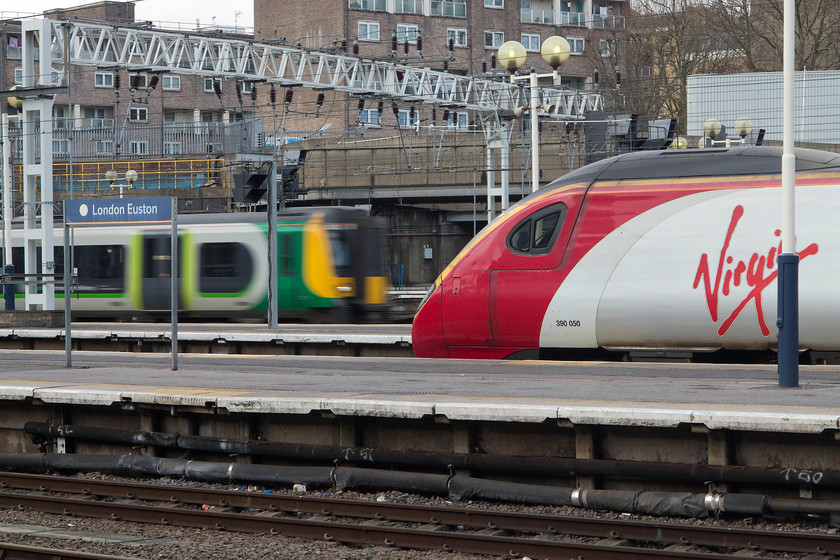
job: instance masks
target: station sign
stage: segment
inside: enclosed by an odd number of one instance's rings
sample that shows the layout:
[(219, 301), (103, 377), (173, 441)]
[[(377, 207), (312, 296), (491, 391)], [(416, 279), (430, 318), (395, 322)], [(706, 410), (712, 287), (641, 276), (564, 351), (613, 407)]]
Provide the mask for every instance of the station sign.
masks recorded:
[(172, 197), (132, 197), (125, 198), (77, 199), (65, 200), (65, 224), (74, 226), (104, 224), (170, 223), (173, 215), (172, 209), (173, 205)]

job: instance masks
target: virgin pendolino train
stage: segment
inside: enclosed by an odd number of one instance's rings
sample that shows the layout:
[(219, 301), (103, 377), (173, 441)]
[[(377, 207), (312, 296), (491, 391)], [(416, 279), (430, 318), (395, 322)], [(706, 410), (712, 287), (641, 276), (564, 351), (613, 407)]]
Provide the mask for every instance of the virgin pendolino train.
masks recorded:
[[(777, 258), (781, 250), (781, 148), (738, 147), (715, 149), (635, 152), (593, 163), (564, 176), (517, 203), (484, 228), (440, 274), (415, 315), (412, 332), (413, 348), (418, 357), (484, 358), (589, 356), (627, 359), (639, 354), (678, 355), (701, 360), (737, 352), (772, 360), (777, 343)], [(796, 150), (796, 248), (799, 258), (800, 347), (817, 362), (840, 347), (840, 155), (814, 150)]]
[[(355, 208), (327, 207), (286, 210), (277, 214), (277, 285), (278, 313), (281, 317), (322, 322), (379, 321), (387, 310), (387, 278), (384, 272), (384, 221)], [(179, 307), (183, 318), (229, 319), (266, 318), (268, 291), (268, 227), (266, 214), (181, 214), (178, 219)], [(118, 226), (75, 227), (72, 233), (73, 266), (78, 272), (78, 287), (72, 295), (71, 308), (74, 318), (152, 318), (168, 316), (171, 303), (170, 259), (171, 253), (170, 225)], [(12, 231), (14, 271), (23, 271), (24, 256), (22, 230)], [(56, 231), (55, 272), (62, 273), (64, 265), (63, 232)], [(23, 308), (22, 287), (17, 287), (16, 308)], [(56, 290), (58, 300), (64, 296), (60, 289)], [(56, 302), (56, 309), (63, 309), (63, 302)], [(37, 262), (42, 262), (39, 246)]]

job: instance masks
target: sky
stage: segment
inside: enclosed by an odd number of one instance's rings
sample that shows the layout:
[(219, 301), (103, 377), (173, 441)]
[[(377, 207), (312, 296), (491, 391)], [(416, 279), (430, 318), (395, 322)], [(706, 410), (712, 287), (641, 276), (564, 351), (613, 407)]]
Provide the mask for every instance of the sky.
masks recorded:
[[(137, 21), (150, 20), (154, 22), (165, 22), (164, 27), (174, 27), (173, 23), (181, 23), (183, 28), (194, 29), (197, 18), (202, 26), (217, 25), (232, 27), (237, 24), (250, 30), (253, 26), (253, 0), (137, 0), (135, 4), (135, 14)], [(2, 0), (0, 8), (0, 19), (40, 13), (53, 8), (65, 8), (94, 2), (96, 0), (30, 0), (15, 3)], [(19, 11), (6, 11), (6, 4)]]

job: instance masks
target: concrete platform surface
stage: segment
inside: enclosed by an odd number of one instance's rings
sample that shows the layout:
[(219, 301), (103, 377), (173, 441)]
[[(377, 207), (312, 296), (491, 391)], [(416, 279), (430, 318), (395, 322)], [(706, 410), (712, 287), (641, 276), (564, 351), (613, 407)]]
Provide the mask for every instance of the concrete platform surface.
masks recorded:
[(550, 418), (580, 424), (669, 427), (684, 423), (705, 425), (711, 429), (812, 433), (840, 429), (840, 366), (801, 366), (799, 388), (779, 388), (776, 366), (577, 362), (438, 360), (410, 358), (362, 358), (294, 356), (180, 355), (178, 371), (172, 371), (170, 356), (157, 354), (73, 352), (72, 367), (67, 368), (63, 351), (0, 351), (0, 400), (36, 399), (49, 403), (108, 405), (119, 401), (218, 408), (234, 412), (305, 414), (328, 411), (335, 414), (398, 418), (444, 417), (448, 419), (538, 423)]

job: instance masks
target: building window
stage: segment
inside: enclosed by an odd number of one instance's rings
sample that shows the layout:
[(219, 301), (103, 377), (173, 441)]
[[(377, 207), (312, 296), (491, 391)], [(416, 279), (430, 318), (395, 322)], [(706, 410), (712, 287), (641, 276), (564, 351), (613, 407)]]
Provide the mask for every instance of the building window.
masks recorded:
[(446, 126), (451, 129), (465, 129), (469, 128), (469, 112), (452, 112)]
[(114, 150), (113, 145), (113, 141), (109, 140), (99, 140), (94, 143), (94, 149), (96, 155), (113, 155)]
[(523, 33), (521, 36), (521, 44), (525, 47), (526, 51), (536, 52), (540, 52), (540, 36), (537, 34), (531, 34)]
[(168, 123), (172, 123), (176, 122), (176, 115), (175, 111), (165, 111), (163, 114), (163, 122)]
[(53, 155), (67, 155), (69, 152), (69, 141), (65, 139), (53, 139), (52, 143)]
[(454, 42), (453, 43), (454, 47), (468, 47), (468, 36), (467, 29), (459, 28), (447, 28), (447, 44), (450, 40)]
[(65, 107), (59, 106), (53, 106), (53, 116), (54, 122), (53, 127), (56, 129), (62, 129), (66, 128), (65, 113)]
[(401, 109), (398, 113), (398, 126), (401, 128), (405, 128), (416, 127), (419, 123), (419, 114), (415, 109), (414, 113), (414, 117), (412, 121), (411, 116), (411, 111)]
[(490, 8), (504, 8), (504, 0), (484, 0), (484, 6)]
[(23, 71), (22, 67), (16, 67), (14, 70), (14, 83), (17, 84), (22, 84), (23, 82)]
[(97, 72), (95, 74), (95, 87), (110, 88), (114, 88), (114, 77), (113, 73)]
[(166, 74), (162, 76), (162, 90), (174, 90), (176, 91), (181, 89), (181, 77), (176, 75), (170, 75)]
[(504, 42), (504, 32), (500, 31), (489, 31), (485, 30), (484, 34), (485, 42), (485, 48), (497, 48), (501, 46)]
[(357, 30), (358, 34), (358, 39), (361, 41), (380, 41), (380, 24), (377, 22), (371, 22), (359, 21)]
[(201, 122), (208, 123), (212, 123), (214, 120), (214, 115), (212, 111), (201, 111), (200, 118), (201, 118)]
[(581, 55), (584, 53), (585, 45), (585, 41), (583, 38), (575, 37), (566, 37), (567, 41), (570, 47), (570, 54), (575, 55)]
[(148, 84), (148, 79), (146, 75), (142, 74), (129, 74), (129, 84), (132, 89), (146, 89)]
[(349, 0), (349, 9), (354, 10), (377, 11), (387, 11), (387, 0)]
[(132, 121), (148, 121), (148, 108), (139, 108), (131, 107), (129, 115), (129, 119)]
[(370, 126), (377, 126), (381, 124), (380, 115), (377, 109), (364, 109), (360, 111), (359, 120), (359, 124)]
[(401, 44), (407, 41), (412, 44), (417, 42), (417, 38), (419, 30), (418, 25), (408, 24), (397, 24), (397, 41)]
[(254, 87), (254, 83), (249, 81), (241, 81), (240, 83), (241, 91), (246, 94), (250, 94)]
[(148, 141), (131, 141), (129, 144), (129, 150), (132, 155), (148, 155)]
[(610, 40), (600, 39), (600, 52), (602, 57), (608, 57), (612, 55), (613, 50), (614, 42)]
[(204, 92), (215, 92), (214, 86), (214, 82), (218, 85), (220, 93), (222, 91), (221, 88), (222, 83), (221, 79), (205, 78), (204, 81)]
[(163, 142), (163, 155), (182, 155), (182, 146), (181, 142), (173, 142)]

